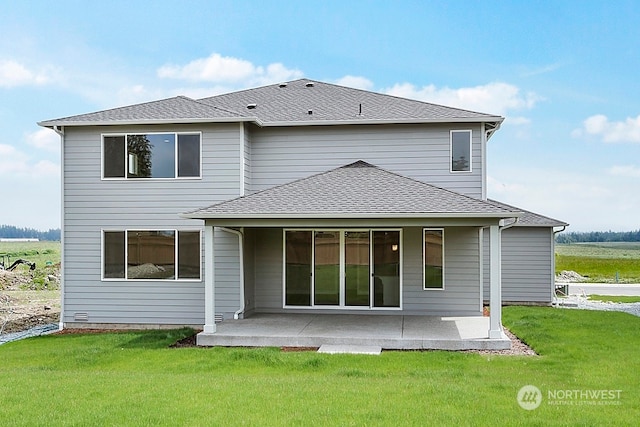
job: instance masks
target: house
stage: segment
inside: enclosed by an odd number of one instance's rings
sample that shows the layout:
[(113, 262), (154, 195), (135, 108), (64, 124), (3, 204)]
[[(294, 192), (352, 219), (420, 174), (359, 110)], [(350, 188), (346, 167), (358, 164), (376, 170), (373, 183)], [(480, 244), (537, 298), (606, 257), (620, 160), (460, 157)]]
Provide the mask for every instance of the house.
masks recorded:
[(500, 126), (504, 118), (309, 80), (299, 80), (194, 100), (182, 96), (38, 123), (59, 133), (62, 139), (63, 267), (62, 325), (66, 327), (160, 327), (188, 324), (203, 329), (198, 343), (210, 344), (222, 325), (265, 315), (325, 315), (324, 319), (350, 314), (349, 319), (390, 319), (394, 316), (481, 316), (485, 299), (490, 305), (490, 318), (485, 335), (486, 340), (504, 340), (501, 323), (502, 301), (549, 304), (552, 298), (554, 265), (553, 232), (567, 224), (486, 198), (486, 149), (489, 138)]

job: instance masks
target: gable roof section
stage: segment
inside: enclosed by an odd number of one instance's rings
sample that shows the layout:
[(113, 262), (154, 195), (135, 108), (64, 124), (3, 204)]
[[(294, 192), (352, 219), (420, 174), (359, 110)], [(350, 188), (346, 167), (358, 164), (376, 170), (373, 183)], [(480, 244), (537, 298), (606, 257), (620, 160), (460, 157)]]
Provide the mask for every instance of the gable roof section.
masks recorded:
[(522, 212), (522, 214), (519, 218), (515, 226), (532, 227), (553, 227), (568, 226), (568, 223), (519, 208), (497, 201), (490, 199), (486, 201), (499, 207), (516, 210)]
[(263, 125), (294, 125), (354, 123), (395, 122), (467, 122), (471, 121), (502, 122), (502, 117), (449, 107), (383, 94), (305, 79), (301, 79), (290, 82), (251, 89), (200, 99), (205, 103), (236, 111), (243, 111), (256, 116)]
[(458, 217), (463, 218), (481, 217), (492, 218), (511, 218), (519, 216), (519, 211), (502, 207), (437, 187), (381, 169), (363, 161), (359, 161), (348, 165), (246, 196), (241, 197), (183, 214), (183, 217), (197, 219), (292, 218), (419, 218), (423, 217), (442, 218)]
[(111, 109), (102, 111), (40, 122), (39, 125), (47, 127), (58, 125), (59, 126), (104, 125), (162, 123), (184, 123), (222, 121), (239, 121), (245, 117), (240, 114), (182, 96)]
[(91, 113), (44, 121), (38, 124), (45, 127), (66, 126), (219, 122), (253, 122), (261, 126), (285, 126), (402, 123), (485, 122), (489, 131), (495, 130), (504, 119), (499, 116), (480, 113), (326, 83), (303, 79), (234, 92), (196, 100), (182, 96)]

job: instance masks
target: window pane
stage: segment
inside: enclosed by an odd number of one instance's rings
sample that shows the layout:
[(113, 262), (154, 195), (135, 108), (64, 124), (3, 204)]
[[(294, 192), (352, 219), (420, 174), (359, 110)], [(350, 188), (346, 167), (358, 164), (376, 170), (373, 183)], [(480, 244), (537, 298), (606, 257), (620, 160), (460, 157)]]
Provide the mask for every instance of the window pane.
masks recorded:
[(200, 177), (200, 135), (180, 134), (178, 137), (178, 177)]
[(400, 231), (373, 231), (373, 263), (374, 285), (374, 307), (400, 307)]
[(430, 289), (442, 289), (444, 284), (443, 281), (443, 230), (424, 230), (424, 287)]
[(175, 231), (171, 230), (163, 231), (139, 231), (131, 230), (127, 232), (128, 256), (128, 268), (127, 279), (175, 279)]
[(200, 232), (186, 231), (178, 231), (178, 279), (200, 279), (201, 246), (200, 237)]
[(285, 260), (286, 264), (285, 273), (285, 304), (296, 306), (311, 306), (311, 282), (312, 260), (312, 235), (311, 231), (287, 231), (285, 235)]
[(127, 135), (128, 154), (127, 158), (128, 178), (175, 178), (175, 134), (148, 134), (146, 135)]
[(370, 260), (369, 247), (369, 231), (347, 231), (345, 235), (345, 304), (348, 306), (370, 306), (370, 273), (369, 264)]
[(340, 301), (340, 231), (317, 231), (315, 234), (315, 286), (314, 299), (315, 305), (339, 305)]
[(104, 272), (104, 278), (125, 278), (125, 231), (120, 232), (104, 232), (103, 249), (103, 260), (104, 264), (103, 268)]
[(124, 136), (105, 136), (103, 140), (103, 173), (104, 178), (125, 178), (125, 149)]
[(463, 131), (461, 132), (451, 132), (451, 156), (452, 158), (451, 171), (471, 171), (471, 131)]

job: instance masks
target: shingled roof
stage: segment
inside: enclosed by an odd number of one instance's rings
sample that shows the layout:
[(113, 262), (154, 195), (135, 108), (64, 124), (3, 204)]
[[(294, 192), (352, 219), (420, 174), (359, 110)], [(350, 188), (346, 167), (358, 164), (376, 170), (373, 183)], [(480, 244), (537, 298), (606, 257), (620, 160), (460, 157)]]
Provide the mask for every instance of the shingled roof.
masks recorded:
[(38, 124), (45, 127), (62, 126), (113, 125), (130, 124), (228, 122), (250, 121), (262, 126), (403, 123), (486, 122), (488, 130), (495, 128), (503, 121), (503, 117), (454, 108), (306, 79), (293, 81), (234, 92), (196, 100), (182, 96), (91, 113), (44, 121)]
[(184, 217), (197, 219), (286, 218), (446, 218), (458, 217), (509, 218), (520, 216), (518, 210), (505, 208), (396, 174), (377, 167), (363, 161), (359, 161), (354, 163), (256, 193), (183, 214)]
[(565, 222), (545, 216), (510, 205), (492, 199), (488, 199), (487, 201), (499, 207), (516, 210), (522, 212), (522, 214), (519, 218), (515, 226), (532, 227), (553, 227), (568, 226), (569, 224)]
[(111, 109), (102, 111), (40, 122), (39, 125), (47, 127), (54, 126), (110, 125), (123, 124), (152, 123), (164, 123), (168, 122), (175, 123), (205, 122), (216, 121), (238, 121), (244, 117), (240, 114), (226, 110), (219, 107), (204, 103), (182, 96), (150, 102)]
[(300, 79), (291, 82), (240, 91), (201, 99), (201, 102), (256, 116), (264, 124), (276, 125), (282, 123), (292, 124), (296, 123), (307, 124), (333, 122), (357, 122), (380, 121), (411, 122), (474, 121), (502, 121), (502, 117), (449, 107), (321, 82), (304, 79)]

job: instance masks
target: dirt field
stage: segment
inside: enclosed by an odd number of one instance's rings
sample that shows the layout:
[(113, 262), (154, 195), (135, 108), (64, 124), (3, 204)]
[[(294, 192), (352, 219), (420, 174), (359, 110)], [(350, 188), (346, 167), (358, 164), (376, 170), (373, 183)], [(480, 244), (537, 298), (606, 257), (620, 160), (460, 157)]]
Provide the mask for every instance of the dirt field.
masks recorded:
[(20, 268), (12, 272), (0, 270), (0, 333), (8, 333), (22, 331), (38, 325), (53, 323), (58, 323), (60, 314), (59, 270), (54, 268), (47, 277), (47, 283), (42, 290), (33, 289), (33, 273), (27, 269)]

